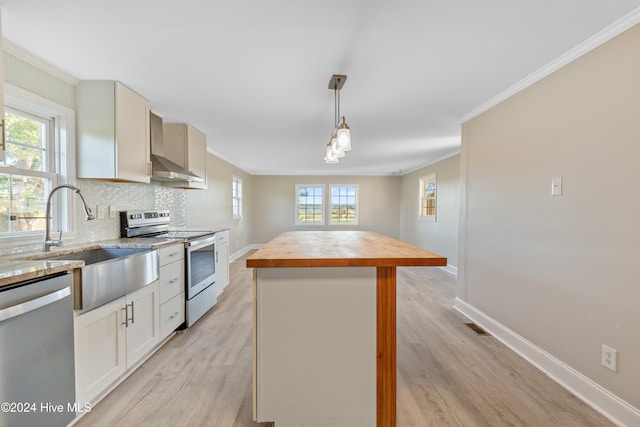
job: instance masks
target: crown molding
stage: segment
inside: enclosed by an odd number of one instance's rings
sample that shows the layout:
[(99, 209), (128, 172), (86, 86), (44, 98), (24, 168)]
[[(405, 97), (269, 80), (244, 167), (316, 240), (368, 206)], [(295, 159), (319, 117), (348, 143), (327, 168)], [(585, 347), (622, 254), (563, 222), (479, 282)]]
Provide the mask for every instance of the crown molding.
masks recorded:
[(525, 78), (508, 89), (467, 113), (458, 120), (458, 124), (463, 124), (537, 82), (580, 57), (608, 41), (637, 24), (640, 23), (640, 7), (639, 7), (580, 44)]

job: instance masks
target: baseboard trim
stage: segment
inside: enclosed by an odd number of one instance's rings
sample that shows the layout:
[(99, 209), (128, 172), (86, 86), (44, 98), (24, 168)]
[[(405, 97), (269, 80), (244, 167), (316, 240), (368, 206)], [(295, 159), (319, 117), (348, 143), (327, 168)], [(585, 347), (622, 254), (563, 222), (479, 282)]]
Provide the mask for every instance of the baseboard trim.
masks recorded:
[(618, 426), (640, 426), (640, 409), (636, 408), (604, 388), (568, 365), (490, 317), (473, 306), (456, 297), (453, 308), (470, 319), (535, 366), (572, 393), (606, 417)]
[(458, 268), (452, 265), (449, 264), (445, 267), (438, 267), (441, 269), (455, 277), (459, 276), (458, 275)]
[(241, 257), (252, 250), (256, 250), (261, 248), (264, 245), (260, 244), (251, 244), (234, 253), (230, 255), (229, 260), (229, 262), (232, 262)]

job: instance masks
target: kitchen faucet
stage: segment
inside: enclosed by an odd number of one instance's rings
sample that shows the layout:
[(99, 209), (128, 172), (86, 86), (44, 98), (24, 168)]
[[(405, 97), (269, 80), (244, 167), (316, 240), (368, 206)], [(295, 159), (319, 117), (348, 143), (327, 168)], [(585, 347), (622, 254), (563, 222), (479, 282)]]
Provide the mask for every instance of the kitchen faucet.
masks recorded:
[[(45, 252), (49, 252), (51, 246), (61, 246), (62, 242), (61, 238), (57, 240), (53, 240), (50, 235), (51, 206), (52, 195), (58, 190), (64, 188), (70, 189), (76, 192), (82, 201), (84, 210), (86, 215), (86, 220), (93, 220), (95, 218), (80, 191), (80, 189), (72, 185), (67, 184), (63, 184), (52, 189), (47, 199), (46, 206), (46, 214), (45, 218), (46, 224), (46, 230), (44, 239), (43, 250)], [(61, 237), (62, 232), (60, 232)]]

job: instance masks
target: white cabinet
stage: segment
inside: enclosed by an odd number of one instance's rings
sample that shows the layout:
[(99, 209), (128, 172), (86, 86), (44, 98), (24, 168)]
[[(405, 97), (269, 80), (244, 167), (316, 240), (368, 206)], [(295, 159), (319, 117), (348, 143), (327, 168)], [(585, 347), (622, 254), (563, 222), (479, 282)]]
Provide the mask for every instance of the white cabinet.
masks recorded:
[(76, 400), (82, 404), (90, 402), (156, 346), (159, 342), (159, 286), (157, 281), (145, 287), (105, 305), (75, 317), (74, 326), (76, 370)]
[(185, 321), (185, 272), (184, 255), (185, 251), (183, 243), (180, 243), (159, 249), (160, 267), (159, 282), (160, 280), (160, 339), (163, 340), (179, 327)]
[(193, 173), (203, 179), (203, 182), (182, 182), (168, 185), (179, 186), (184, 188), (207, 189), (206, 161), (207, 154), (206, 143), (206, 137), (203, 133), (191, 126), (183, 123), (165, 123), (163, 129), (163, 148), (165, 157)]
[(117, 81), (82, 81), (76, 87), (77, 141), (77, 177), (82, 178), (149, 183), (151, 174), (150, 147), (149, 102)]
[(215, 261), (216, 283), (219, 294), (229, 283), (229, 231), (225, 231), (215, 233)]

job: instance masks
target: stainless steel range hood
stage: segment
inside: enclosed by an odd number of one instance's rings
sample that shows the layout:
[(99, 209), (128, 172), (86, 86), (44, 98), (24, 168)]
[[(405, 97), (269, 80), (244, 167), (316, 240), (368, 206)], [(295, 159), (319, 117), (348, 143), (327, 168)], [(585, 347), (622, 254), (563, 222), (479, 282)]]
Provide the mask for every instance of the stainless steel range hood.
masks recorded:
[(152, 166), (152, 175), (151, 179), (156, 181), (175, 182), (183, 181), (198, 182), (203, 182), (204, 179), (196, 175), (170, 160), (164, 157), (163, 143), (163, 125), (161, 117), (151, 112), (150, 117), (151, 156)]

